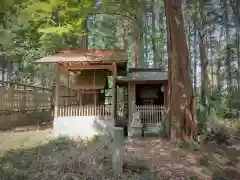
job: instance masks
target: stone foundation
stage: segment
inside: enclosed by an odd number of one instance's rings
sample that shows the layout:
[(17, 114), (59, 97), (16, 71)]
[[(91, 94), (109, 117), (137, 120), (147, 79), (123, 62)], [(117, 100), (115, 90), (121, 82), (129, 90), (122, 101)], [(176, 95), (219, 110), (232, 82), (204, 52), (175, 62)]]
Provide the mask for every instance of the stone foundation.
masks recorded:
[(114, 122), (111, 116), (100, 117), (94, 116), (72, 116), (68, 117), (58, 117), (54, 119), (53, 126), (53, 135), (55, 136), (59, 136), (78, 137), (92, 137), (96, 135), (105, 135), (111, 133), (112, 135), (113, 124)]
[(131, 125), (128, 129), (128, 137), (136, 138), (141, 137), (143, 132), (143, 128), (141, 127), (131, 127)]

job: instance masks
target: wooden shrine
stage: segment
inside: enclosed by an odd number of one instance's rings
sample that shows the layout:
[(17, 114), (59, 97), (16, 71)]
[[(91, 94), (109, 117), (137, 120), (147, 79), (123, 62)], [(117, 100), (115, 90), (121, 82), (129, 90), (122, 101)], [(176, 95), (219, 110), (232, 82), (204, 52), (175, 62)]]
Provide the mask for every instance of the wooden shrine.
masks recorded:
[[(130, 125), (135, 113), (138, 113), (142, 124), (158, 124), (162, 122), (164, 117), (164, 106), (167, 100), (167, 96), (166, 92), (167, 86), (167, 72), (157, 69), (139, 69), (135, 68), (131, 69), (127, 72), (127, 53), (120, 50), (70, 50), (68, 51), (59, 51), (54, 55), (42, 58), (36, 62), (41, 63), (54, 64), (56, 75), (54, 95), (54, 124), (53, 129), (56, 135), (64, 134), (69, 135), (78, 136), (82, 133), (95, 132), (95, 127), (96, 122), (103, 127), (115, 126), (117, 121), (121, 120), (117, 114), (117, 86), (127, 88), (127, 102), (123, 105), (127, 108), (124, 108), (125, 119), (127, 119)], [(110, 87), (111, 83), (111, 104), (106, 104), (105, 90)], [(111, 82), (109, 83), (109, 77), (111, 77)]]
[(133, 68), (129, 70), (126, 76), (118, 76), (116, 81), (118, 86), (123, 87), (127, 87), (128, 91), (128, 108), (126, 108), (126, 116), (128, 120), (128, 124), (129, 126), (134, 118), (134, 114), (137, 114), (141, 123), (145, 126), (155, 126), (163, 121), (165, 117), (165, 106), (167, 102), (167, 96), (168, 76), (167, 72), (160, 69), (155, 69), (151, 68), (145, 69), (137, 68)]
[[(82, 135), (93, 134), (100, 131), (100, 127), (104, 129), (109, 126), (114, 126), (116, 118), (116, 76), (123, 76), (126, 74), (127, 60), (127, 53), (121, 50), (62, 50), (51, 56), (44, 57), (36, 62), (41, 63), (54, 64), (56, 74), (54, 100), (54, 117), (53, 130), (55, 135), (82, 136)], [(104, 91), (109, 86), (108, 81), (108, 77), (112, 77), (111, 96), (111, 104), (105, 104), (105, 96)], [(69, 92), (66, 93), (60, 88), (65, 89), (59, 84), (64, 84), (68, 88), (64, 88)], [(95, 128), (97, 123), (98, 129)]]

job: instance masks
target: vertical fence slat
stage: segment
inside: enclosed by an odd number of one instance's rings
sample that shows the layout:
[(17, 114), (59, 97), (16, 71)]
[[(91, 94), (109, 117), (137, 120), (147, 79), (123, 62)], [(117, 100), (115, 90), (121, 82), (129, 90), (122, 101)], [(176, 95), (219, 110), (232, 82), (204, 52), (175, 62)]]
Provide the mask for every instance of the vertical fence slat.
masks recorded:
[(144, 124), (150, 124), (161, 123), (162, 120), (164, 120), (164, 114), (165, 116), (164, 110), (165, 110), (163, 106), (159, 105), (135, 105), (135, 111), (138, 112), (139, 112), (141, 121)]
[[(42, 108), (42, 107), (51, 109), (51, 100), (52, 92), (50, 89), (46, 89), (41, 87), (37, 87), (29, 85), (22, 84), (16, 83), (2, 82), (2, 86), (0, 88), (0, 110), (3, 111), (10, 111), (14, 112), (19, 111), (36, 110)], [(41, 102), (46, 101), (43, 103)]]
[(108, 113), (109, 109), (108, 110), (108, 105), (81, 105), (77, 106), (75, 105), (72, 105), (68, 106), (60, 106), (58, 116), (109, 116), (110, 114)]

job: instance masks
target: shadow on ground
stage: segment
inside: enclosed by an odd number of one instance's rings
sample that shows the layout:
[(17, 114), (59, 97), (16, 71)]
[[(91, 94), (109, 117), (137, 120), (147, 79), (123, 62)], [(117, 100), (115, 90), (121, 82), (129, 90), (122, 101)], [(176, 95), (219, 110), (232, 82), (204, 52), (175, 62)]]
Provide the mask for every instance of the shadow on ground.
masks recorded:
[(140, 178), (137, 172), (126, 171), (120, 176), (115, 176), (112, 170), (111, 159), (111, 149), (110, 151), (111, 138), (104, 136), (97, 136), (91, 139), (74, 139), (62, 138), (54, 139), (53, 137), (49, 137), (50, 132), (42, 131), (36, 132), (13, 132), (4, 136), (16, 136), (12, 142), (19, 142), (19, 144), (13, 146), (14, 143), (9, 142), (9, 144), (4, 143), (10, 147), (8, 148), (3, 148), (0, 152), (0, 168), (1, 180), (21, 180), (26, 179), (33, 180), (82, 180), (86, 179), (91, 180), (132, 180)]
[(149, 169), (149, 171), (155, 172), (155, 179), (160, 179), (173, 180), (177, 179), (192, 180), (203, 180), (210, 179), (217, 180), (215, 177), (222, 177), (218, 180), (231, 180), (240, 179), (240, 171), (239, 173), (240, 165), (240, 140), (235, 140), (231, 146), (226, 146), (218, 147), (215, 145), (207, 144), (200, 146), (196, 144), (197, 147), (180, 148), (175, 144), (171, 143), (165, 139), (157, 138), (144, 138), (130, 141), (126, 144), (125, 162), (138, 166), (147, 166)]
[(1, 139), (0, 154), (0, 168), (1, 180), (20, 180), (24, 179), (45, 180), (76, 180), (80, 179), (99, 180), (109, 179), (116, 180), (132, 180), (136, 179), (151, 180), (159, 179), (170, 180), (182, 179), (183, 180), (205, 180), (209, 179), (218, 180), (235, 180), (240, 179), (239, 172), (240, 167), (239, 163), (240, 159), (240, 145), (239, 140), (234, 141), (231, 146), (226, 146), (218, 147), (213, 144), (203, 145), (197, 148), (187, 147), (181, 147), (164, 139), (151, 137), (138, 139), (131, 141), (127, 139), (125, 149), (124, 172), (120, 178), (113, 175), (111, 163), (111, 151), (110, 147), (111, 141), (106, 137), (96, 137), (92, 139), (84, 140), (83, 139), (73, 140), (65, 138), (54, 139), (51, 135), (51, 131), (43, 131), (23, 132), (8, 132), (6, 135), (0, 134)]
[(215, 172), (214, 173), (212, 176), (212, 180), (239, 180), (240, 178), (240, 174), (239, 170), (234, 169), (230, 168), (226, 168)]
[(86, 141), (80, 140), (75, 141), (65, 138), (61, 138), (59, 139), (51, 140), (47, 143), (33, 148), (25, 149), (20, 149), (10, 150), (4, 153), (0, 160), (0, 168), (1, 180), (6, 180), (13, 179), (11, 180), (34, 179), (36, 180), (41, 179), (53, 179), (51, 180), (58, 179), (104, 179), (100, 177), (112, 177), (111, 169), (109, 164), (109, 155), (107, 150), (107, 146), (101, 143), (97, 138), (90, 141)]

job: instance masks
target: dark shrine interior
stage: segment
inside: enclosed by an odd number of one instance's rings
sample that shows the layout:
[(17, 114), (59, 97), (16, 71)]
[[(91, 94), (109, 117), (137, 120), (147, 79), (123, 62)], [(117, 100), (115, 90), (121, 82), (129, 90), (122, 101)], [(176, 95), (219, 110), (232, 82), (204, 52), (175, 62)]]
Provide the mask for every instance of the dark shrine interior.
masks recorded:
[(164, 105), (164, 96), (163, 85), (157, 84), (136, 84), (136, 105)]

